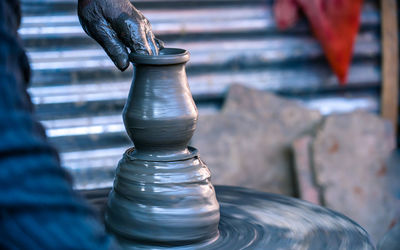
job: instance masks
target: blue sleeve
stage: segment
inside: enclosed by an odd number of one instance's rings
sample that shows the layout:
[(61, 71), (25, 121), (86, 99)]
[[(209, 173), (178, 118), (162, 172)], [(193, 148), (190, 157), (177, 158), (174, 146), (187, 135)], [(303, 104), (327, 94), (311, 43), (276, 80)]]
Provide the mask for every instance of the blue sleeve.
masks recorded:
[(49, 144), (45, 136), (44, 129), (34, 118), (32, 114), (32, 105), (26, 90), (29, 79), (29, 66), (25, 55), (16, 32), (19, 24), (18, 3), (12, 0), (0, 1), (0, 249), (111, 249), (114, 241), (106, 233), (102, 224), (97, 221), (95, 215), (83, 201), (73, 191), (68, 176), (60, 166), (57, 153)]

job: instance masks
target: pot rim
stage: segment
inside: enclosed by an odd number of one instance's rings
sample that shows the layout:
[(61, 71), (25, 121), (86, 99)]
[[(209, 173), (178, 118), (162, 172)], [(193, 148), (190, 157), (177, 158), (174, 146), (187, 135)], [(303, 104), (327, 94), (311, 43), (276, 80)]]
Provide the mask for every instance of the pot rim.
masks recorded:
[(129, 56), (130, 61), (135, 64), (156, 65), (166, 65), (186, 63), (188, 60), (189, 62), (190, 55), (188, 51), (184, 49), (178, 48), (165, 48), (161, 49), (158, 55), (139, 54), (135, 53), (131, 53)]

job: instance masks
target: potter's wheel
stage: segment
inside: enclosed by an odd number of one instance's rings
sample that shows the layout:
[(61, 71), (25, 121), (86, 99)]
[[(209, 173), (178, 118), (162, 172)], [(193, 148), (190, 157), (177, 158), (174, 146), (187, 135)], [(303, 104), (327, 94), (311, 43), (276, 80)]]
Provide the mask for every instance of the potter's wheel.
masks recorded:
[[(217, 196), (221, 209), (221, 218), (219, 226), (219, 236), (206, 242), (182, 246), (160, 246), (120, 239), (120, 244), (127, 249), (227, 249), (231, 250), (240, 249), (365, 249), (374, 249), (367, 233), (358, 225), (348, 218), (340, 214), (319, 206), (293, 198), (272, 194), (259, 192), (245, 188), (222, 186), (215, 186)], [(96, 192), (90, 191), (84, 195), (102, 211), (105, 204), (109, 189)]]
[(102, 210), (107, 228), (117, 239), (120, 245), (125, 249), (319, 249), (373, 249), (368, 234), (359, 226), (349, 219), (335, 212), (296, 199), (234, 187), (213, 187), (209, 170), (194, 148), (188, 148), (189, 142), (193, 135), (198, 118), (198, 112), (190, 91), (184, 66), (189, 59), (189, 51), (176, 48), (165, 48), (157, 55), (131, 54), (131, 59), (135, 66), (133, 81), (123, 113), (124, 126), (136, 149), (126, 150), (118, 164), (112, 191), (103, 189), (97, 196), (89, 193), (88, 198)]

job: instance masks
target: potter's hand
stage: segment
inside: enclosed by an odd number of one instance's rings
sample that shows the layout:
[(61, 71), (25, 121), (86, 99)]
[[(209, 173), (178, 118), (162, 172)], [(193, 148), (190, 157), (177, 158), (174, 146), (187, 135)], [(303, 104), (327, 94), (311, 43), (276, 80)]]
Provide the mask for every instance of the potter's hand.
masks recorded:
[(117, 67), (123, 71), (129, 66), (128, 52), (127, 47), (131, 52), (147, 54), (158, 54), (159, 49), (163, 47), (163, 42), (154, 37), (149, 21), (131, 4), (129, 0), (79, 0), (78, 5), (78, 15), (81, 24), (86, 33), (94, 39), (101, 45)]

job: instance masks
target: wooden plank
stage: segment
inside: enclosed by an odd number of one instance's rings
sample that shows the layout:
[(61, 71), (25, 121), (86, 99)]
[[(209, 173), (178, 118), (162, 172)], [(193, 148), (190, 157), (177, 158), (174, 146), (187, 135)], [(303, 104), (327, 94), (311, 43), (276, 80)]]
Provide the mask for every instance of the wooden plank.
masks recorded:
[(399, 77), (398, 72), (399, 68), (398, 55), (398, 31), (397, 8), (396, 0), (381, 0), (382, 33), (382, 80), (383, 78), (382, 86), (381, 113), (383, 117), (390, 120), (397, 135), (398, 113), (398, 83)]

